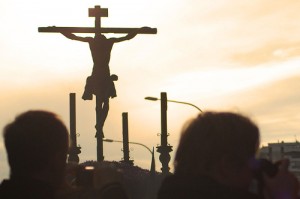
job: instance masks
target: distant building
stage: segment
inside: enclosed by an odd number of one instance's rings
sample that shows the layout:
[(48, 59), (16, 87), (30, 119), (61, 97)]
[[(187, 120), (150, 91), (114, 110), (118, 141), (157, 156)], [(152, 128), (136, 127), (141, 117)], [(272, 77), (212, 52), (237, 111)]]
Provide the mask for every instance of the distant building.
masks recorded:
[(289, 158), (290, 162), (289, 170), (296, 175), (299, 181), (300, 181), (300, 144), (298, 141), (291, 143), (277, 142), (279, 143), (269, 143), (267, 147), (262, 147), (259, 151), (259, 155), (258, 153), (259, 158), (264, 158), (270, 160), (270, 161), (275, 162), (284, 158)]

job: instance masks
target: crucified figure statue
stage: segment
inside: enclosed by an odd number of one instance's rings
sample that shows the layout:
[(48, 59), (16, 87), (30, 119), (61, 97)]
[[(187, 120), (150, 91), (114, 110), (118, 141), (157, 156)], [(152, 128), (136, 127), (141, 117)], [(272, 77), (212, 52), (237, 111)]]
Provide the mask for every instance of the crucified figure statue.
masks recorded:
[(107, 117), (109, 109), (109, 98), (113, 98), (116, 97), (116, 91), (115, 86), (113, 81), (118, 80), (118, 76), (113, 74), (113, 75), (110, 74), (109, 63), (111, 55), (111, 51), (114, 44), (120, 42), (132, 39), (137, 35), (138, 31), (145, 31), (151, 28), (144, 27), (132, 32), (123, 37), (115, 38), (106, 38), (103, 34), (99, 33), (95, 33), (95, 37), (80, 37), (73, 34), (69, 32), (61, 32), (64, 36), (70, 39), (88, 43), (91, 51), (92, 57), (94, 63), (93, 70), (91, 76), (87, 77), (86, 82), (85, 89), (83, 94), (82, 99), (87, 100), (92, 100), (94, 94), (96, 97), (96, 126), (95, 126), (97, 130), (96, 137), (100, 136), (104, 137), (103, 129), (104, 123)]
[[(57, 26), (39, 27), (38, 32), (57, 33), (61, 33), (68, 38), (79, 41), (89, 43), (90, 48), (94, 64), (92, 74), (87, 78), (84, 92), (82, 98), (85, 100), (92, 100), (94, 94), (96, 97), (96, 124), (97, 154), (97, 161), (104, 161), (103, 150), (103, 139), (104, 135), (103, 130), (104, 123), (108, 114), (109, 108), (109, 98), (116, 97), (116, 91), (114, 83), (119, 77), (110, 74), (109, 64), (111, 51), (114, 43), (120, 42), (134, 38), (138, 34), (157, 34), (157, 29), (148, 27), (138, 28), (126, 28), (104, 27), (101, 26), (101, 21), (102, 17), (108, 17), (108, 8), (103, 8), (99, 5), (97, 5), (93, 8), (89, 8), (88, 16), (95, 18), (95, 27), (55, 27)], [(126, 36), (118, 38), (107, 38), (103, 35), (104, 33), (127, 34)], [(80, 37), (73, 34), (74, 33), (95, 33), (95, 37)]]

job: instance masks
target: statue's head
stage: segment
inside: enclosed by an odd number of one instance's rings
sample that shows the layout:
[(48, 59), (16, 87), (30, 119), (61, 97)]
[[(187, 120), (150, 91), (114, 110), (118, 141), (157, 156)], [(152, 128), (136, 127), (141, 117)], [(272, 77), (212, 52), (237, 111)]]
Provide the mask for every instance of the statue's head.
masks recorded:
[(94, 39), (97, 40), (104, 40), (107, 38), (102, 34), (96, 33)]

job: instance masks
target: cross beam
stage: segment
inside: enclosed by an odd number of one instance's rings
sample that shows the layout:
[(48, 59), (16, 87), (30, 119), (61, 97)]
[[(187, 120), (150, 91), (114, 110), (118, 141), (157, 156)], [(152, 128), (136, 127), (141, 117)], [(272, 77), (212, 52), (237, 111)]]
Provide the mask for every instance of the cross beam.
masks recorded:
[(58, 27), (54, 26), (44, 27), (39, 27), (38, 30), (40, 32), (56, 33), (60, 32), (81, 33), (125, 33), (136, 32), (139, 34), (157, 34), (157, 30), (158, 29), (154, 28), (143, 30), (136, 28), (102, 28), (101, 25), (101, 17), (108, 17), (108, 9), (106, 8), (101, 8), (100, 6), (96, 6), (93, 8), (89, 8), (89, 17), (95, 17), (95, 27)]
[[(94, 33), (98, 32), (96, 28), (92, 27), (60, 27), (51, 26), (47, 27), (40, 27), (38, 28), (38, 32), (45, 33), (45, 32), (50, 33), (67, 32), (74, 33)], [(157, 34), (157, 29), (155, 28), (148, 29), (146, 30), (142, 30), (138, 28), (100, 28), (100, 32), (103, 33), (128, 33), (132, 32), (137, 31), (138, 34)]]

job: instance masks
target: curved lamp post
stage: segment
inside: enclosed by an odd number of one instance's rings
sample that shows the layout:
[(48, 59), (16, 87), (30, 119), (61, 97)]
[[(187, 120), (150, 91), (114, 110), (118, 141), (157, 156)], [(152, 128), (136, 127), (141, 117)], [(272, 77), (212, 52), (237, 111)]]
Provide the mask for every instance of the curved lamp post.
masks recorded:
[(157, 147), (157, 152), (161, 154), (159, 158), (162, 165), (161, 169), (164, 176), (169, 175), (170, 173), (170, 169), (168, 165), (171, 158), (170, 153), (172, 150), (173, 152), (172, 146), (168, 144), (168, 142), (167, 138), (169, 134), (167, 132), (167, 102), (171, 102), (176, 103), (183, 104), (191, 106), (195, 108), (199, 111), (202, 112), (200, 108), (193, 104), (187, 102), (183, 102), (174, 100), (168, 100), (167, 97), (167, 93), (165, 92), (161, 92), (161, 97), (160, 99), (155, 97), (145, 97), (146, 101), (147, 100), (155, 101), (160, 100), (161, 102), (161, 145)]
[[(175, 100), (171, 100), (167, 99), (167, 102), (171, 102), (176, 103), (183, 104), (191, 106), (195, 108), (201, 112), (203, 112), (200, 108), (193, 104), (186, 102), (179, 101)], [(154, 97), (145, 97), (145, 101), (146, 100), (156, 101), (161, 100), (161, 99)]]
[[(150, 148), (145, 145), (141, 143), (135, 142), (128, 142), (129, 144), (133, 144), (142, 146), (148, 150), (151, 154), (152, 156), (153, 152)], [(123, 141), (110, 139), (103, 138), (103, 141), (106, 142), (112, 142), (110, 143), (114, 142), (123, 143)]]
[[(138, 145), (143, 147), (145, 148), (151, 153), (152, 159), (151, 165), (150, 172), (155, 174), (155, 164), (154, 153), (154, 149), (152, 150), (148, 147), (145, 145), (141, 143), (135, 142), (127, 142), (130, 144)], [(110, 139), (104, 138), (103, 137), (103, 141), (106, 142), (110, 142), (110, 143), (114, 142), (123, 143), (123, 141)]]

